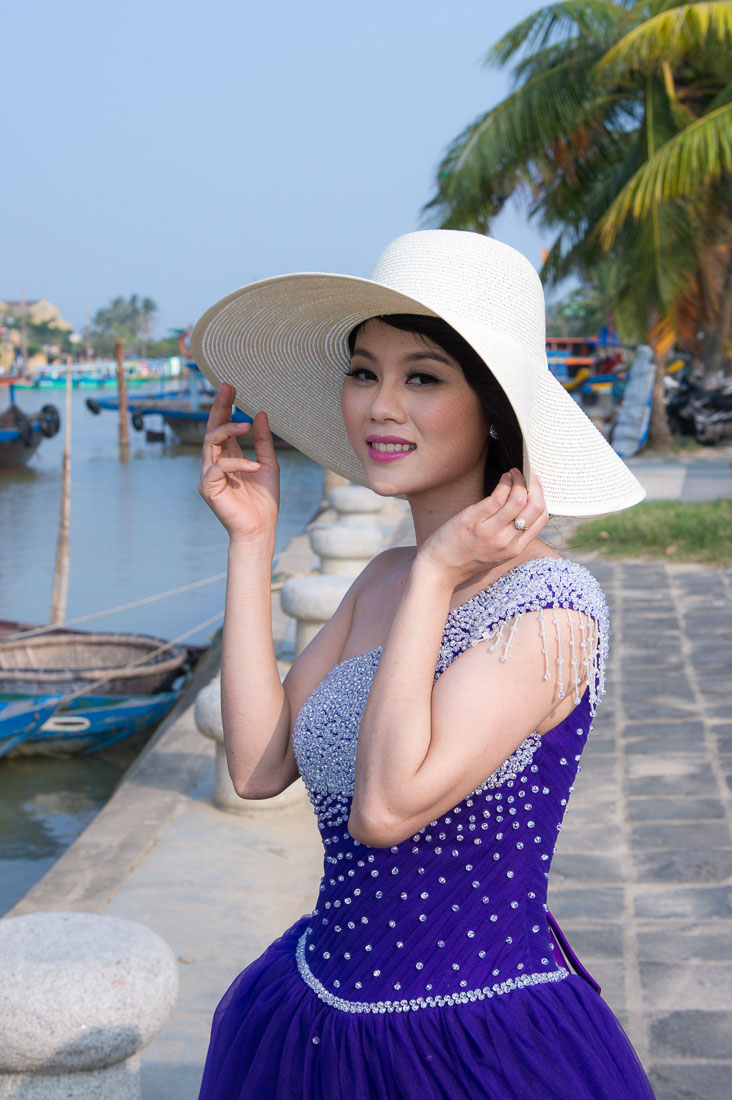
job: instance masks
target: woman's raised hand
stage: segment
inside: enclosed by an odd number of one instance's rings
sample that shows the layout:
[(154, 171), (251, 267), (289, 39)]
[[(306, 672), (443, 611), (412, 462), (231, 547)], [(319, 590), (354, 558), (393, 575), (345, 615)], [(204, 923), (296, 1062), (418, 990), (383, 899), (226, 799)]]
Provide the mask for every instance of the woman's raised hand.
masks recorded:
[[(212, 405), (204, 438), (202, 469), (199, 487), (200, 494), (226, 529), (232, 541), (258, 542), (265, 539), (273, 551), (279, 503), (279, 469), (266, 414), (260, 411), (252, 423), (233, 423), (231, 419), (235, 392), (234, 387), (224, 382), (219, 390)], [(237, 439), (251, 433), (256, 453), (256, 462), (243, 455)]]
[(419, 555), (439, 570), (456, 587), (479, 572), (496, 567), (520, 556), (543, 529), (549, 517), (540, 480), (535, 474), (528, 489), (521, 471), (515, 469), (503, 474), (491, 495), (459, 512), (434, 532), (424, 543)]

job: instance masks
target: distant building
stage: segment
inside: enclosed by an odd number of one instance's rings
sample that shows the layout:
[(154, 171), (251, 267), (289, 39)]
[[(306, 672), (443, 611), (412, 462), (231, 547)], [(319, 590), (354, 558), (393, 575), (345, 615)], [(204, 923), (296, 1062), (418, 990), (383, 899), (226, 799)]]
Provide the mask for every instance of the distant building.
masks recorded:
[(23, 302), (16, 300), (0, 300), (0, 313), (10, 312), (16, 315), (26, 312), (30, 322), (41, 324), (47, 322), (58, 328), (69, 331), (74, 327), (62, 317), (60, 308), (47, 298), (36, 299)]

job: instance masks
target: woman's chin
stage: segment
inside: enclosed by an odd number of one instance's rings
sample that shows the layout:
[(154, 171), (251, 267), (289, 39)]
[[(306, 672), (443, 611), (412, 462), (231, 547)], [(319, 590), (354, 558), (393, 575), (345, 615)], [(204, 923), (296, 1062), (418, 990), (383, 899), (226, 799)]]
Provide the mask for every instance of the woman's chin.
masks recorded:
[(396, 478), (390, 477), (386, 471), (373, 470), (369, 469), (366, 473), (369, 488), (378, 495), (388, 497), (404, 494), (405, 490), (403, 485), (398, 485)]

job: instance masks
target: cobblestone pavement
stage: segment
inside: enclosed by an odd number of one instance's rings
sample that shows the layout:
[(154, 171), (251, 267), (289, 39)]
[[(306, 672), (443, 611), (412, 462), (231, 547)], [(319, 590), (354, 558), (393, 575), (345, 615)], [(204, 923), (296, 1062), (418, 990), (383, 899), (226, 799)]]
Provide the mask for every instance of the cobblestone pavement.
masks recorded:
[(732, 646), (732, 571), (634, 561), (615, 563), (586, 561), (608, 596), (613, 631), (606, 700), (599, 710), (558, 845), (552, 875), (550, 906), (580, 957), (603, 987), (603, 994), (624, 1025), (649, 1073), (658, 1100), (728, 1100), (732, 1094)]

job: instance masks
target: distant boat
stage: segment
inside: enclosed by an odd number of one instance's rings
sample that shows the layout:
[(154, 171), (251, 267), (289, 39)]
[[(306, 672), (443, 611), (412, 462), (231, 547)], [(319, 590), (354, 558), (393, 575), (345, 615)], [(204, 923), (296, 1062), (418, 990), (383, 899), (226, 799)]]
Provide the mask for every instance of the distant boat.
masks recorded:
[(180, 690), (149, 695), (129, 696), (78, 696), (66, 704), (63, 695), (33, 696), (0, 692), (0, 758), (10, 756), (56, 754), (86, 754), (104, 749), (145, 730), (165, 716), (179, 697)]
[[(133, 428), (142, 432), (146, 427), (146, 418), (159, 416), (180, 444), (201, 446), (206, 431), (208, 418), (215, 393), (201, 377), (195, 364), (189, 364), (188, 368), (193, 377), (190, 383), (176, 395), (169, 392), (128, 398), (128, 408)], [(119, 411), (119, 403), (116, 397), (86, 398), (86, 405), (91, 412), (97, 415), (103, 410)], [(235, 408), (232, 417), (234, 423), (252, 423), (251, 417)], [(165, 435), (148, 429), (147, 435), (150, 441), (162, 441)], [(274, 442), (277, 448), (290, 448), (290, 444), (275, 435)]]
[(13, 388), (15, 378), (0, 378), (0, 383), (10, 387), (10, 403), (0, 414), (0, 468), (12, 468), (24, 465), (35, 452), (43, 439), (52, 437), (58, 432), (60, 425), (60, 417), (56, 406), (49, 404), (43, 406), (38, 413), (28, 414), (13, 403)]

